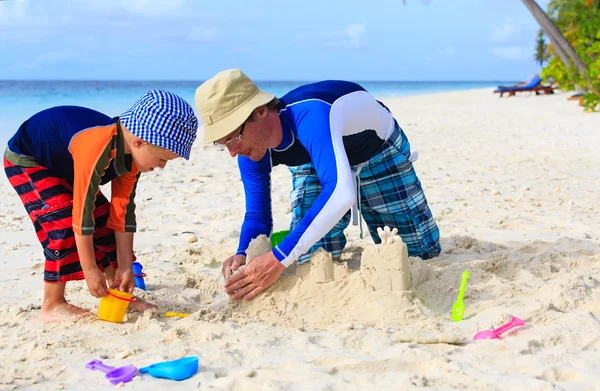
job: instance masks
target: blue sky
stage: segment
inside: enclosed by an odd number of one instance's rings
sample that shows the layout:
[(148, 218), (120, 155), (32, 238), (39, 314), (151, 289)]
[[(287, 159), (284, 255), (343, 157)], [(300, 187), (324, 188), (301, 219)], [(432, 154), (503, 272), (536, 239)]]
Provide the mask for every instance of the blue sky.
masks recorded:
[[(257, 80), (314, 80), (330, 78), (365, 80), (521, 80), (540, 70), (532, 58), (538, 27), (520, 0), (408, 0), (404, 6), (401, 0), (308, 0), (283, 2), (272, 0), (251, 1), (210, 0), (0, 0), (0, 79), (173, 80), (204, 80), (222, 69), (238, 67)], [(539, 0), (544, 9), (549, 0)]]

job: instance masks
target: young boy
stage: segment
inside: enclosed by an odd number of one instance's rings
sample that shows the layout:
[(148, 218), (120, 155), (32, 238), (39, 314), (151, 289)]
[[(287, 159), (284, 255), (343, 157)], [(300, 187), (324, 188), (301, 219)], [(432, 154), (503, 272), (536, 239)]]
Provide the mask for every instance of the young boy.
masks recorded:
[[(42, 321), (58, 321), (79, 316), (90, 316), (89, 312), (68, 303), (64, 297), (66, 281), (85, 279), (90, 293), (95, 297), (107, 296), (108, 286), (131, 293), (134, 287), (133, 262), (133, 234), (136, 229), (134, 196), (140, 173), (164, 167), (168, 161), (181, 157), (188, 160), (198, 127), (198, 121), (190, 105), (177, 95), (161, 90), (151, 90), (121, 116), (112, 119), (104, 114), (87, 108), (74, 106), (60, 106), (41, 111), (25, 121), (9, 141), (4, 156), (4, 167), (8, 179), (20, 197), (33, 223), (45, 256), (44, 285), (44, 298), (40, 316)], [(99, 186), (111, 182), (111, 202), (100, 192)], [(138, 300), (137, 310), (148, 309), (148, 303)]]

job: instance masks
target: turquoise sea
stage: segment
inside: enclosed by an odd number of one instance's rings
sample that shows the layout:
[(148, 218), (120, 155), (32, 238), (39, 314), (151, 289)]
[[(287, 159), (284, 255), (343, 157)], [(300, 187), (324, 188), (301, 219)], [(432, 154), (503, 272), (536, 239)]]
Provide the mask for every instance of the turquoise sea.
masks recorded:
[[(195, 89), (202, 81), (0, 81), (0, 141), (3, 145), (16, 130), (22, 122), (37, 112), (47, 108), (59, 105), (77, 105), (92, 108), (111, 116), (117, 116), (128, 108), (149, 89), (158, 88), (168, 90), (183, 97), (193, 106)], [(420, 82), (411, 81), (383, 82), (358, 82), (378, 98), (413, 95), (437, 92), (493, 87), (502, 84), (512, 84), (514, 81), (462, 82), (436, 82), (432, 81)], [(308, 81), (263, 81), (257, 83), (259, 87), (280, 96), (290, 90)]]

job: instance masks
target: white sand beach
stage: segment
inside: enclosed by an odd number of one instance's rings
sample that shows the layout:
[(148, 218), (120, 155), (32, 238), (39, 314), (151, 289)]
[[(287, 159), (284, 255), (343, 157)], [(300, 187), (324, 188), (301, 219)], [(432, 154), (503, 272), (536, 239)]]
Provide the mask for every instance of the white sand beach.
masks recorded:
[[(136, 290), (136, 294), (158, 305), (158, 309), (140, 315), (130, 312), (122, 325), (93, 319), (50, 325), (38, 321), (43, 289), (43, 253), (21, 202), (1, 172), (0, 179), (0, 390), (107, 390), (113, 388), (100, 372), (87, 370), (84, 363), (96, 359), (115, 367), (133, 363), (137, 367), (196, 354), (200, 359), (200, 372), (179, 383), (144, 375), (117, 387), (134, 390), (162, 390), (172, 386), (179, 390), (353, 390), (426, 388), (440, 390), (599, 390), (600, 386), (600, 115), (585, 112), (564, 93), (540, 96), (526, 94), (500, 99), (488, 89), (384, 99), (420, 155), (415, 167), (441, 231), (443, 251), (440, 257), (426, 262), (410, 258), (414, 289), (407, 293), (376, 290), (366, 284), (360, 270), (361, 253), (373, 245), (368, 233), (360, 240), (358, 227), (350, 226), (344, 264), (335, 266), (333, 281), (316, 283), (307, 266), (289, 268), (287, 276), (251, 303), (228, 303), (220, 270), (221, 262), (235, 250), (245, 206), (237, 164), (227, 153), (197, 140), (191, 160), (170, 162), (166, 169), (143, 175), (136, 197), (139, 232), (135, 240), (136, 253), (147, 274), (147, 292)], [(287, 168), (280, 166), (274, 169), (272, 184), (275, 230), (289, 229), (291, 178)], [(99, 304), (82, 281), (67, 284), (67, 299), (96, 313)], [(513, 316), (523, 319), (527, 324), (503, 335), (501, 340), (472, 341), (478, 331), (497, 328)], [(465, 319), (457, 323), (450, 318), (463, 269), (471, 271), (465, 297)], [(187, 318), (164, 318), (166, 310), (191, 313)]]

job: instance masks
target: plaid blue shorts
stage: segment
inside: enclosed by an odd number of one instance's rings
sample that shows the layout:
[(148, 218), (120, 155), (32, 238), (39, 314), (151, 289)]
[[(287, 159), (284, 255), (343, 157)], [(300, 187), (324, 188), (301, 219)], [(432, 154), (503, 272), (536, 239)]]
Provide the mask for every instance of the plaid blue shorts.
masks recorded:
[[(441, 251), (439, 240), (439, 229), (433, 217), (420, 183), (412, 164), (408, 159), (410, 155), (410, 143), (398, 123), (390, 137), (370, 160), (362, 164), (359, 175), (360, 179), (360, 210), (375, 243), (381, 243), (381, 239), (377, 233), (377, 228), (387, 226), (398, 229), (399, 234), (407, 245), (410, 256), (420, 257), (424, 260), (438, 256)], [(300, 166), (288, 168), (292, 175), (291, 207), (292, 212), (291, 231), (295, 228), (321, 192), (321, 186), (314, 167), (311, 162)], [(322, 247), (335, 257), (340, 256), (346, 244), (346, 238), (343, 231), (350, 224), (351, 214), (350, 209), (343, 218), (320, 240), (305, 254), (300, 257), (296, 262), (307, 262), (311, 253)]]

